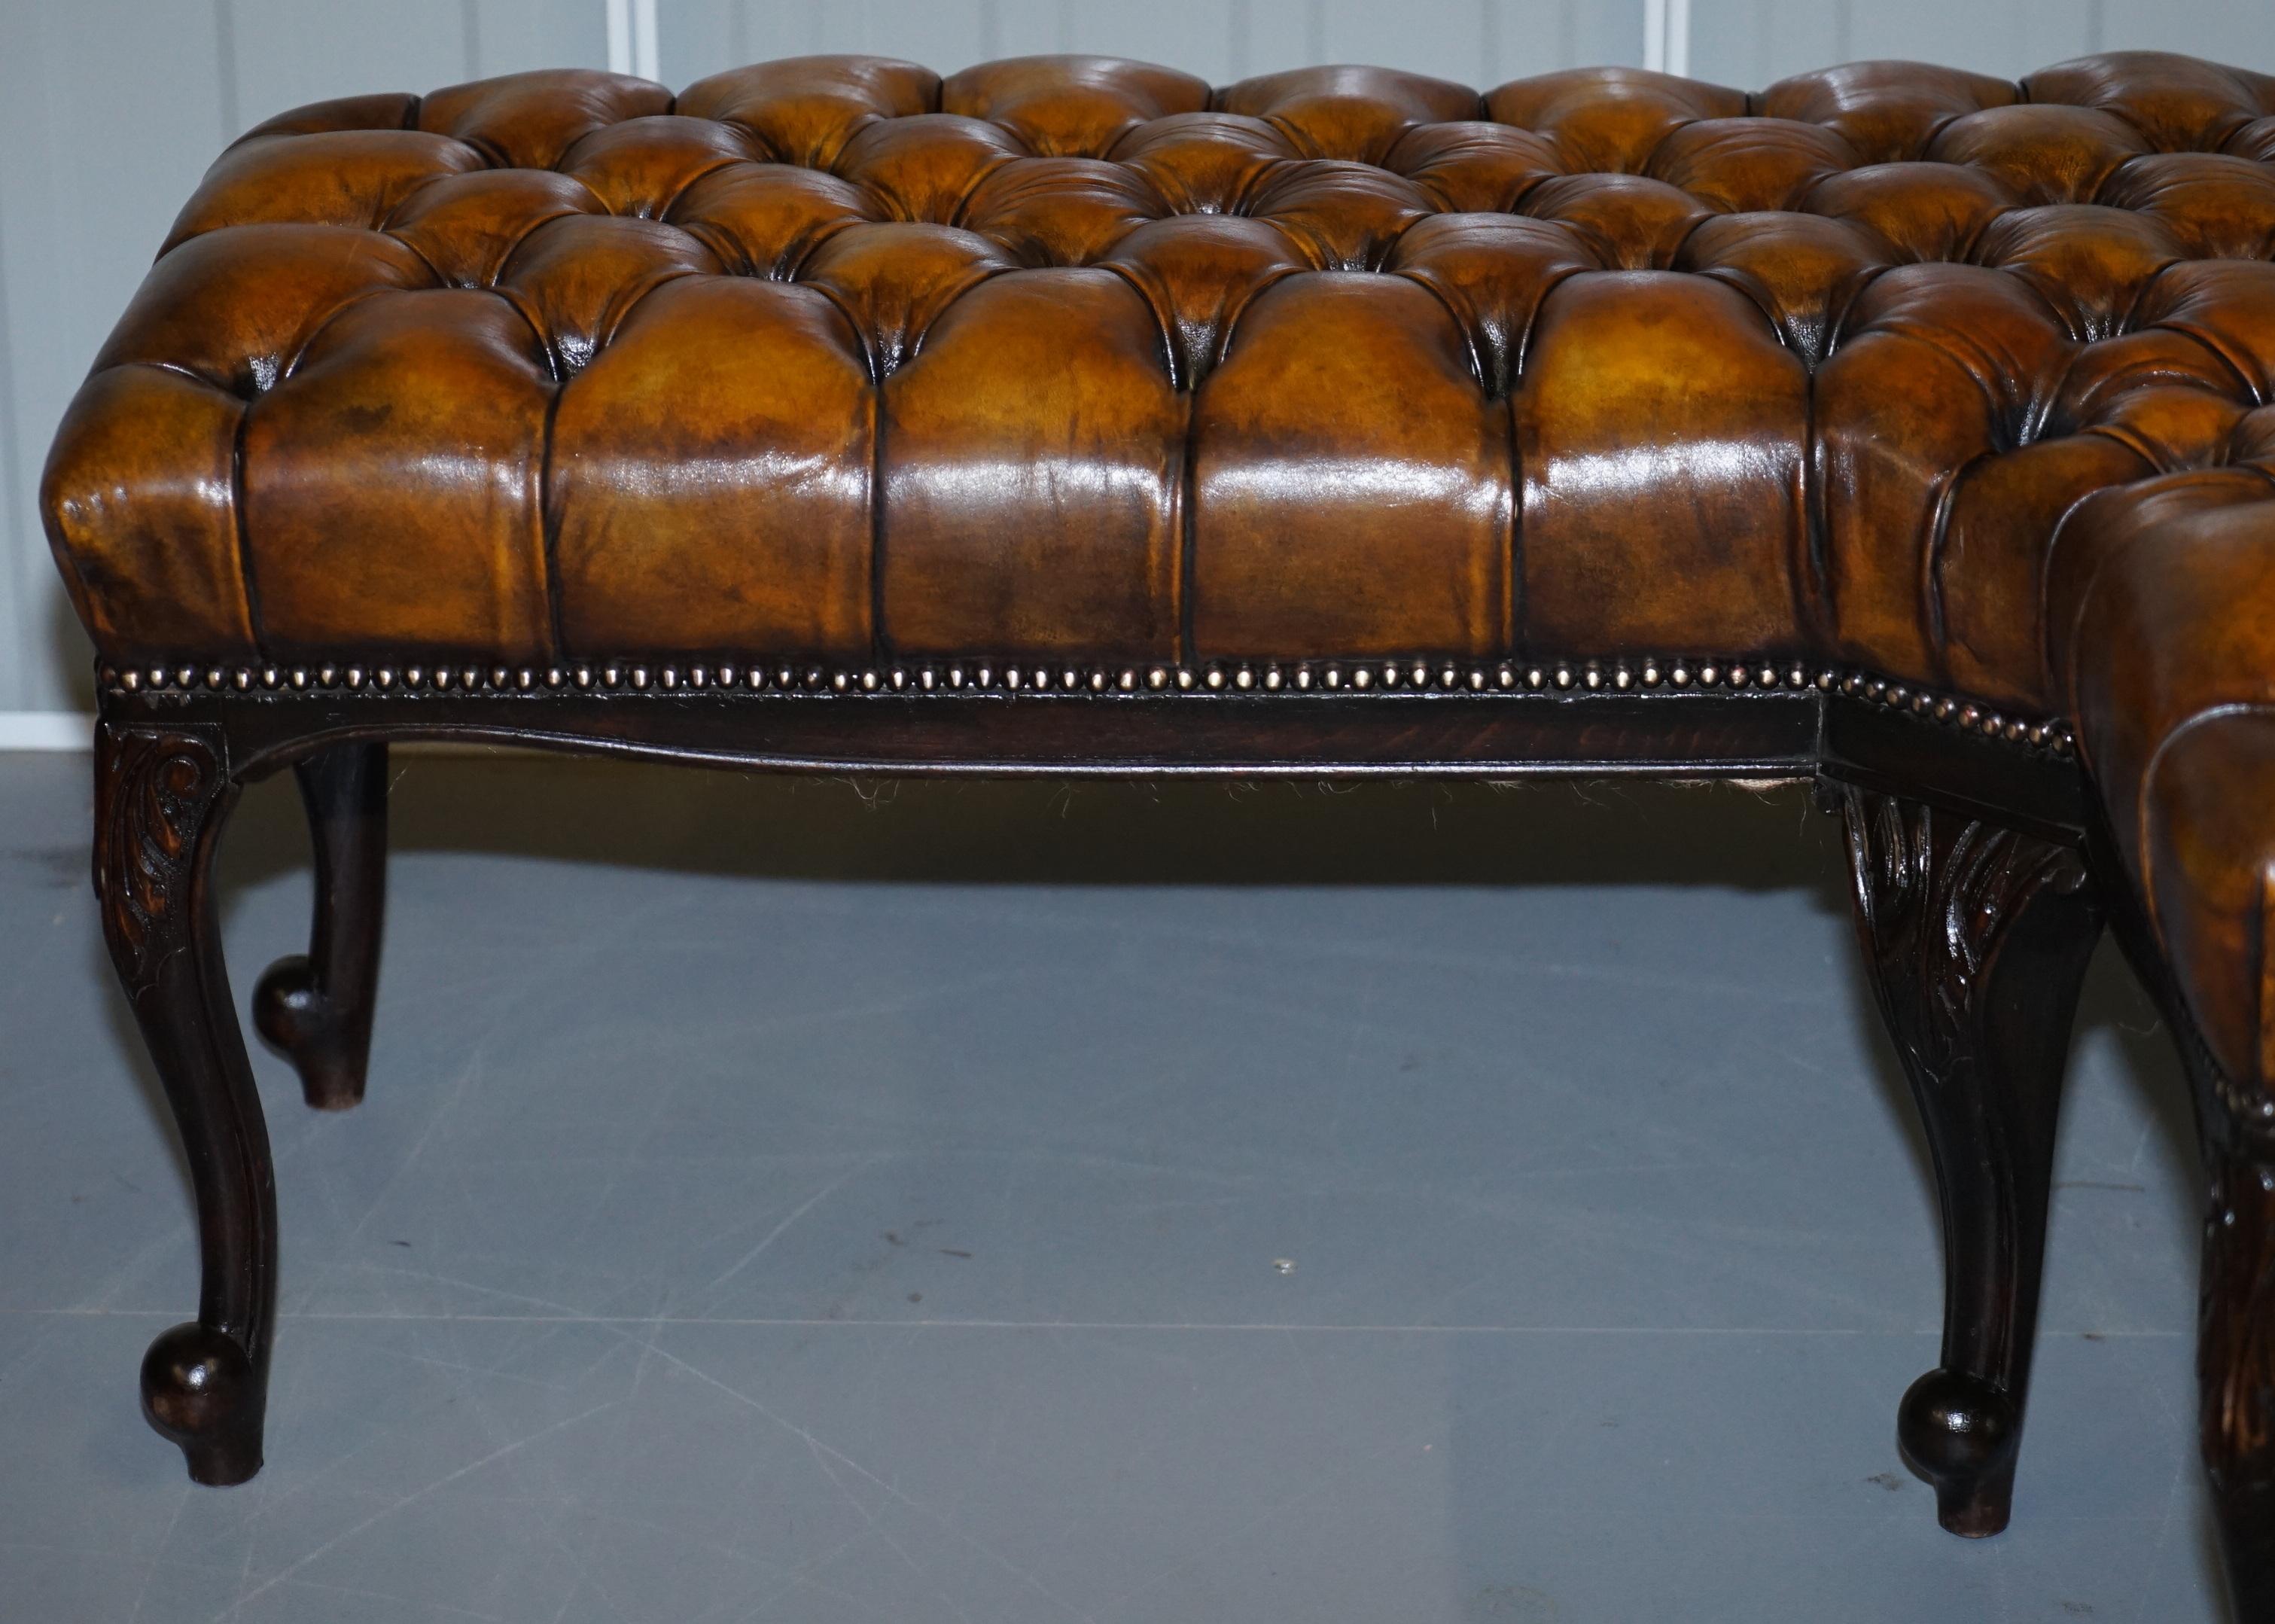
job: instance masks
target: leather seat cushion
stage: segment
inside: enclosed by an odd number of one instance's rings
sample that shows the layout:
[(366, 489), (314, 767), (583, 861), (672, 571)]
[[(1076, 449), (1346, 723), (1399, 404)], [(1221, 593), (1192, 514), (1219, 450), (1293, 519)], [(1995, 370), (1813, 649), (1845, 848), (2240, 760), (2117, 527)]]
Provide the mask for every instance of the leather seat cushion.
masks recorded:
[(1746, 93), (1627, 69), (1553, 73), (1489, 91), (1373, 69), (1304, 69), (1216, 89), (1175, 71), (1093, 57), (994, 62), (948, 78), (877, 57), (816, 57), (735, 70), (685, 89), (568, 71), (314, 105), (269, 121), (228, 149), (188, 204), (62, 425), (42, 492), (50, 537), (99, 646), (117, 660), (450, 655), (510, 661), (628, 654), (1049, 654), (1145, 658), (1800, 653), (2043, 709), (2061, 705), (2046, 659), (2048, 568), (2062, 520), (2092, 493), (2238, 465), (2275, 362), (2275, 79), (2173, 57), (2128, 53), (2070, 64), (2018, 85), (1916, 64), (1859, 64)]

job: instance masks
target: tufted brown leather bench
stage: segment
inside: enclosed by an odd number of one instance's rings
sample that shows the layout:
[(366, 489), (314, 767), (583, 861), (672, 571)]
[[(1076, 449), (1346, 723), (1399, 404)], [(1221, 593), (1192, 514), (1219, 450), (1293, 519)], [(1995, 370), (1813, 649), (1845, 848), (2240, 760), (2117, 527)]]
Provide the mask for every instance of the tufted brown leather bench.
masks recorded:
[(255, 1472), (275, 1306), (275, 1220), (268, 1146), (214, 931), (210, 853), (239, 785), (291, 765), (316, 830), (319, 888), (312, 952), (271, 969), (253, 1008), (320, 1107), (360, 1098), (378, 958), (387, 741), (455, 736), (807, 771), (1809, 775), (1848, 821), (1862, 940), (1935, 1149), (1949, 1269), (1944, 1361), (1905, 1397), (1899, 1436), (1957, 1533), (2005, 1525), (2027, 1387), (2057, 1095), (2080, 978), (2107, 911), (2173, 1017), (2197, 1084), (2208, 1187), (2203, 1428), (2241, 1613), (2275, 1619), (2275, 79), (2165, 55), (2112, 55), (2008, 81), (1905, 63), (1833, 68), (1751, 94), (1626, 69), (1556, 73), (1489, 91), (1360, 67), (1298, 70), (1217, 89), (1172, 70), (1091, 57), (996, 62), (948, 77), (883, 58), (821, 57), (730, 71), (686, 88), (565, 72), (304, 107), (249, 132), (208, 173), (59, 428), (42, 493), (50, 540), (102, 660), (94, 870), (109, 940), (178, 1115), (197, 1185), (204, 1275), (199, 1318), (157, 1339), (142, 1371), (146, 1409), (205, 1483)]

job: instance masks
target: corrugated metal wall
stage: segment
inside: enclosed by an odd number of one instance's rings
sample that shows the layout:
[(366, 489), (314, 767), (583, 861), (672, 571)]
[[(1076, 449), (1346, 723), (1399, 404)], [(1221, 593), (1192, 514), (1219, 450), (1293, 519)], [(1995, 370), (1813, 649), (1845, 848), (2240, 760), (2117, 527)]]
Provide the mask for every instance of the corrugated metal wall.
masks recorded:
[[(660, 77), (676, 85), (737, 62), (819, 50), (874, 50), (918, 58), (945, 71), (994, 56), (1072, 49), (1129, 55), (1177, 65), (1220, 82), (1309, 62), (1364, 60), (1481, 84), (1577, 64), (1643, 62), (1667, 47), (1645, 42), (1646, 19), (1682, 9), (1636, 0), (0, 0), (0, 721), (85, 708), (87, 649), (57, 587), (34, 511), (34, 490), (55, 421), (178, 207), (218, 147), (249, 124), (306, 100), (372, 89), (419, 89), (542, 64), (607, 65), (614, 31), (620, 59), (646, 42), (639, 14), (652, 15)], [(2094, 49), (2134, 46), (2182, 49), (2275, 72), (2275, 3), (2248, 0), (1690, 0), (1688, 62), (1696, 75), (1750, 87), (1827, 61), (1907, 56), (2012, 74)], [(0, 746), (32, 736), (0, 725)]]

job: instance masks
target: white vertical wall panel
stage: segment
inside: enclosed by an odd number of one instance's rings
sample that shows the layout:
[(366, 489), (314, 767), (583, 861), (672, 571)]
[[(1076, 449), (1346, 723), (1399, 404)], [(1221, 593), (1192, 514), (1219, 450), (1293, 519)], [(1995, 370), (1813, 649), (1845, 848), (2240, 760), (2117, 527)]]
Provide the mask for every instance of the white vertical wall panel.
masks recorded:
[(1788, 74), (1842, 60), (1895, 57), (1949, 64), (2012, 78), (2091, 51), (2123, 49), (2171, 49), (2275, 72), (2275, 4), (2264, 0), (1693, 0), (1692, 69), (1698, 76), (1756, 89)]

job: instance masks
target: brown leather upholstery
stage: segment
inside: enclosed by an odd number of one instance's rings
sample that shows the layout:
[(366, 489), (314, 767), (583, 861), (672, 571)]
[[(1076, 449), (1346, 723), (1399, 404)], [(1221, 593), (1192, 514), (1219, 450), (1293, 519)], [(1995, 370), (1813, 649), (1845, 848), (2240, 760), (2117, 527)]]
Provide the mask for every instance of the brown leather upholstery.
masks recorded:
[(2275, 826), (2232, 789), (2275, 780), (2275, 78), (2170, 56), (2120, 53), (2009, 82), (1916, 64), (1856, 64), (1746, 93), (1626, 69), (1556, 73), (1489, 91), (1362, 67), (1300, 70), (1217, 89), (1175, 71), (1091, 57), (990, 63), (948, 78), (881, 58), (815, 58), (731, 71), (685, 89), (571, 72), (314, 105), (253, 130), (209, 171), (61, 427), (42, 495), (53, 544), (98, 646), (122, 661), (448, 654), (510, 662), (623, 654), (1258, 656), (1795, 653), (2070, 718), (2176, 961), (2206, 960), (2199, 1011), (2231, 1075), (2259, 1076)]

